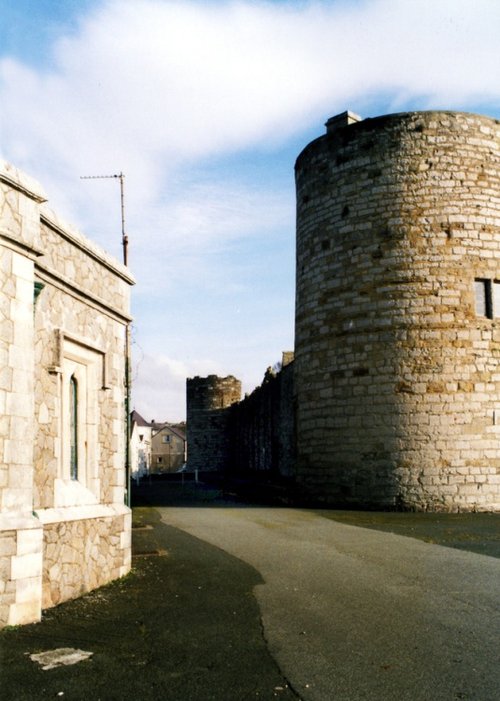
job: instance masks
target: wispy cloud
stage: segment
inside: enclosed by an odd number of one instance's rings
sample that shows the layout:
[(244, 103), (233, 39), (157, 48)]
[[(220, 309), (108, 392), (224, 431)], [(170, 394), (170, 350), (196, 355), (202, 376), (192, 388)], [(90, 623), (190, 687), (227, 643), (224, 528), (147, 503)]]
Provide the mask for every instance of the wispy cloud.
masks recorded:
[[(406, 109), (445, 108), (500, 111), (500, 4), (495, 0), (326, 0), (289, 2), (156, 0), (109, 0), (86, 4), (67, 32), (55, 38), (44, 62), (23, 61), (8, 55), (0, 59), (0, 150), (3, 156), (41, 180), (53, 206), (119, 257), (119, 207), (116, 181), (80, 181), (80, 175), (126, 173), (127, 226), (131, 237), (132, 266), (139, 283), (134, 293), (137, 330), (149, 359), (138, 376), (138, 388), (148, 386), (148, 377), (163, 372), (169, 379), (165, 396), (181, 393), (178, 368), (199, 374), (232, 360), (230, 369), (248, 382), (259, 380), (266, 365), (275, 361), (279, 348), (293, 345), (293, 234), (294, 221), (293, 160), (310, 137), (321, 134), (321, 121), (349, 107), (364, 114)], [(191, 358), (194, 347), (199, 355), (183, 367), (184, 358)]]

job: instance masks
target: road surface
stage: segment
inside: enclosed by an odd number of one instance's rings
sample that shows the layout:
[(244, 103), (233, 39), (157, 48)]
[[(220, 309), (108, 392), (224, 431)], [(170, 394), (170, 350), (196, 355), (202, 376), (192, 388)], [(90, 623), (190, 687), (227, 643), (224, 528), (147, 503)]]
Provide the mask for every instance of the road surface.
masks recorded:
[(497, 701), (500, 697), (500, 618), (499, 607), (500, 559), (435, 545), (397, 535), (345, 525), (323, 517), (320, 512), (292, 508), (230, 507), (160, 507), (161, 520), (235, 556), (258, 570), (264, 582), (255, 588), (268, 648), (292, 688), (303, 701)]

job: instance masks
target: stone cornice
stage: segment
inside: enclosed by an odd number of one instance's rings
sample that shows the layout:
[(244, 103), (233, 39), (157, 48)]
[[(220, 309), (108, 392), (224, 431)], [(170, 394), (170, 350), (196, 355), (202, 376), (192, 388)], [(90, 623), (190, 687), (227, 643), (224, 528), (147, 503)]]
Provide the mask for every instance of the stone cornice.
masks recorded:
[(71, 280), (60, 273), (56, 273), (49, 268), (43, 265), (42, 261), (37, 261), (35, 268), (35, 275), (42, 280), (72, 296), (80, 301), (84, 301), (88, 305), (114, 319), (123, 323), (128, 323), (132, 321), (132, 317), (126, 313), (102, 299), (83, 290)]

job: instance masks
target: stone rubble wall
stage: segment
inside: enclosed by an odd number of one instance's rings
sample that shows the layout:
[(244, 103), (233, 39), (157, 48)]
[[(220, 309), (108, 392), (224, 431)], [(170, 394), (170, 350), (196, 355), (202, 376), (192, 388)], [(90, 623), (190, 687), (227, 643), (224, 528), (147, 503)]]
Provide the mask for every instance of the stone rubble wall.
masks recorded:
[(130, 568), (130, 547), (129, 536), (131, 525), (131, 514), (124, 506), (119, 509), (123, 514), (115, 516), (99, 516), (99, 509), (93, 518), (68, 520), (68, 513), (65, 520), (46, 523), (44, 527), (44, 546), (42, 608), (48, 608), (81, 595), (126, 574)]
[(475, 314), (474, 279), (500, 280), (500, 124), (495, 120), (467, 113), (427, 112), (392, 115), (329, 128), (328, 133), (306, 146), (296, 163), (297, 209), (297, 279), (295, 369), (297, 400), (297, 480), (306, 493), (330, 503), (427, 510), (500, 510), (500, 321)]

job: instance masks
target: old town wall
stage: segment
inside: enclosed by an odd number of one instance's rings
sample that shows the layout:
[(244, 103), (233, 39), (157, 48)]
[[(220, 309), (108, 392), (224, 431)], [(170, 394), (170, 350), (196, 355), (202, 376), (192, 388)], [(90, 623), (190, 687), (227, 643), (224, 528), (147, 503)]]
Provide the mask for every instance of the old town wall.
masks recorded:
[(241, 400), (241, 382), (232, 376), (223, 378), (212, 375), (205, 378), (196, 377), (187, 380), (188, 470), (210, 470), (224, 472), (227, 476), (266, 477), (288, 477), (292, 475), (295, 462), (295, 442), (293, 353), (284, 353), (282, 366), (277, 373), (268, 368), (261, 385)]
[(297, 210), (297, 262), (295, 375), (297, 399), (297, 481), (308, 494), (330, 503), (440, 510), (487, 510), (500, 508), (500, 292), (500, 126), (497, 120), (470, 114), (423, 111), (362, 120), (348, 112), (327, 122), (327, 134), (307, 146), (296, 162)]
[(235, 475), (254, 477), (265, 474), (267, 478), (291, 477), (294, 473), (295, 451), (294, 380), (292, 354), (287, 353), (283, 356), (289, 356), (288, 361), (278, 372), (267, 370), (262, 384), (240, 402), (231, 406), (229, 426), (230, 430), (231, 458), (228, 470)]

